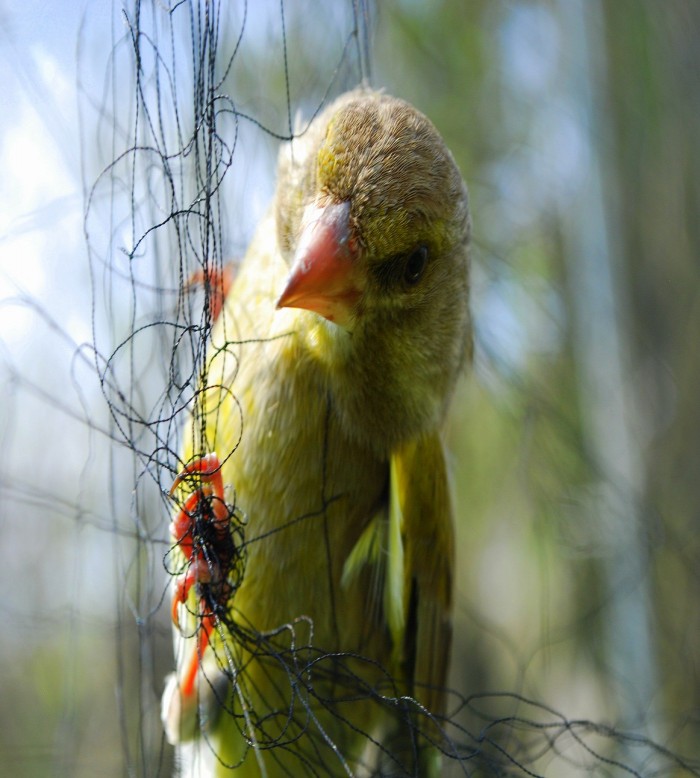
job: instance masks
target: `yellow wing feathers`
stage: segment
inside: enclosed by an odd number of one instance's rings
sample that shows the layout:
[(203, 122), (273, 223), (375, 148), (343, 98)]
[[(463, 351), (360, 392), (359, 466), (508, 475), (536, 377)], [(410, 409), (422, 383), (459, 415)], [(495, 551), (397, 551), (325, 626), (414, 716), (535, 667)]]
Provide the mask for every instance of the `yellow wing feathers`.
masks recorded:
[[(435, 433), (404, 444), (390, 457), (390, 489), (388, 509), (377, 513), (370, 521), (347, 558), (342, 577), (343, 586), (349, 584), (365, 565), (378, 566), (383, 571), (382, 604), (394, 647), (394, 657), (399, 663), (405, 659), (406, 625), (411, 615), (418, 633), (410, 638), (416, 645), (412, 675), (414, 694), (433, 712), (442, 713), (443, 691), (450, 650), (454, 539), (451, 503), (443, 448), (439, 435)], [(409, 607), (415, 608), (415, 613), (409, 614)]]

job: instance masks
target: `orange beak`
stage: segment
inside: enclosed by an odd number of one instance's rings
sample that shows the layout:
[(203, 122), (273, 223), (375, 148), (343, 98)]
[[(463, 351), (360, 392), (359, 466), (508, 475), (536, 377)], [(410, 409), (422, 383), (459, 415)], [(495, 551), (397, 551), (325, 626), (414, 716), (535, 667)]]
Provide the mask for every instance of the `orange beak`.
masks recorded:
[(362, 291), (355, 261), (357, 252), (349, 222), (350, 208), (349, 201), (320, 207), (314, 204), (308, 206), (304, 212), (299, 240), (286, 286), (276, 304), (277, 308), (290, 307), (310, 310), (341, 326), (347, 326), (351, 318), (353, 308)]

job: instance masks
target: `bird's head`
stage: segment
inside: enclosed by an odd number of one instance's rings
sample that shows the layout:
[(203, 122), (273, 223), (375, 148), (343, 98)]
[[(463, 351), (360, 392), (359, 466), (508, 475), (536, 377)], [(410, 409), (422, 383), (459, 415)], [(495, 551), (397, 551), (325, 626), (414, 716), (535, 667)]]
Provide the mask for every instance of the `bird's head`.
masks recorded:
[(351, 334), (353, 342), (366, 342), (384, 368), (412, 380), (418, 370), (434, 377), (437, 364), (445, 391), (436, 393), (447, 394), (472, 345), (468, 300), (468, 249), (470, 225), (466, 187), (450, 153), (433, 124), (408, 103), (376, 92), (356, 91), (344, 96), (317, 118), (296, 148), (293, 144), (284, 156), (277, 198), (278, 242), (292, 269), (276, 306), (311, 310)]

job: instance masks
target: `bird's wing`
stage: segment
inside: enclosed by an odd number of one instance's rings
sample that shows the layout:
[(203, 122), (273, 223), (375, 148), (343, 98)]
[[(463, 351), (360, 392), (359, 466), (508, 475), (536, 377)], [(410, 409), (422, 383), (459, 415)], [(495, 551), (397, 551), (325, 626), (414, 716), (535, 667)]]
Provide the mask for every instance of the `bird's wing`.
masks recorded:
[(402, 666), (411, 682), (410, 692), (433, 714), (443, 715), (446, 679), (452, 633), (451, 622), (454, 539), (451, 505), (443, 446), (438, 434), (434, 433), (405, 444), (391, 456), (389, 506), (373, 516), (346, 560), (342, 580), (343, 586), (348, 586), (365, 566), (380, 570), (382, 586), (368, 589), (368, 612), (375, 612), (379, 603), (394, 643), (396, 665)]
[(441, 775), (442, 726), (439, 719), (445, 714), (447, 676), (452, 635), (451, 611), (454, 556), (454, 531), (445, 457), (439, 434), (433, 433), (403, 445), (389, 458), (390, 481), (388, 505), (373, 516), (345, 563), (342, 582), (345, 587), (364, 569), (370, 568), (370, 580), (378, 583), (367, 588), (367, 613), (382, 613), (394, 644), (392, 667), (398, 684), (428, 712), (428, 717), (418, 715), (407, 729), (402, 712), (384, 734), (379, 764), (391, 769), (398, 763), (426, 777)]
[(391, 489), (395, 490), (401, 513), (403, 547), (403, 596), (406, 627), (403, 644), (404, 663), (413, 682), (412, 695), (434, 715), (444, 714), (446, 678), (448, 669), (452, 631), (451, 615), (454, 555), (454, 535), (450, 495), (443, 446), (438, 433), (432, 433), (403, 445), (392, 457), (392, 478)]

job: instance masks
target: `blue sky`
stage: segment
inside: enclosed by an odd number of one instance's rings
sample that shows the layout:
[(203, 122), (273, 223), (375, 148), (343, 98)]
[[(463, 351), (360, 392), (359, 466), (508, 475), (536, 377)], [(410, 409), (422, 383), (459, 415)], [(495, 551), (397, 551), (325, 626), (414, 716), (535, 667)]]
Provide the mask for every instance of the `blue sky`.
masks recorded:
[[(0, 12), (3, 30), (0, 40), (0, 101), (0, 168), (3, 172), (0, 194), (0, 302), (0, 330), (5, 344), (17, 343), (26, 334), (32, 318), (27, 309), (7, 301), (19, 292), (24, 292), (50, 306), (50, 287), (57, 279), (51, 269), (61, 267), (64, 279), (70, 287), (76, 253), (80, 248), (82, 202), (76, 92), (76, 45), (81, 3), (5, 3)], [(79, 337), (90, 333), (76, 318), (73, 324)]]

